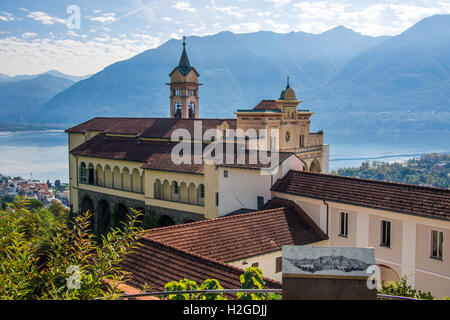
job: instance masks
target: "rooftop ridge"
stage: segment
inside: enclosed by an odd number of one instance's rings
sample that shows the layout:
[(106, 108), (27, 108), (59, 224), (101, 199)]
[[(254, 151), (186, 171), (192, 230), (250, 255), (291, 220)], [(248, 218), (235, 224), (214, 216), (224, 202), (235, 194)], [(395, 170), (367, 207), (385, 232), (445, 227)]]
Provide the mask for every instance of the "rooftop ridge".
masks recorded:
[[(221, 261), (215, 259), (207, 256), (201, 255), (192, 251), (188, 251), (177, 246), (170, 244), (165, 243), (165, 242), (147, 238), (143, 237), (142, 236), (141, 240), (158, 244), (162, 246), (165, 246), (178, 251), (185, 254), (190, 255), (197, 258), (205, 260), (209, 262), (217, 264), (224, 267), (228, 268), (237, 272), (243, 273), (245, 270), (239, 268)], [(262, 277), (265, 279), (263, 280), (268, 280), (280, 286), (282, 285), (279, 281), (266, 277)]]
[[(211, 223), (218, 220), (222, 221), (227, 220), (236, 219), (241, 217), (244, 216), (246, 217), (254, 215), (268, 213), (287, 209), (284, 207), (278, 207), (280, 208), (275, 208), (264, 210), (255, 211), (236, 215), (219, 217), (218, 218), (202, 220), (194, 222), (187, 224), (174, 225), (170, 226), (157, 228), (158, 232), (161, 231), (177, 229), (181, 228), (185, 228), (188, 226), (198, 225)], [(156, 229), (150, 229), (145, 231), (145, 233), (143, 237), (150, 236), (146, 234), (152, 231)]]
[(328, 236), (312, 219), (298, 204), (291, 200), (277, 197), (273, 197), (267, 204), (268, 205), (274, 204), (278, 202), (281, 203), (289, 205), (299, 214), (300, 214), (307, 224), (325, 240), (330, 238)]
[[(364, 182), (368, 182), (382, 184), (395, 185), (414, 188), (419, 188), (429, 190), (433, 190), (446, 192), (450, 192), (450, 189), (431, 186), (418, 185), (405, 183), (401, 182), (386, 181), (380, 180), (355, 177), (342, 176), (334, 174), (326, 173), (316, 173), (294, 170), (290, 170), (286, 175), (293, 174), (307, 175), (316, 176), (324, 176), (337, 179), (346, 180), (354, 180)], [(276, 185), (274, 184), (272, 188)]]

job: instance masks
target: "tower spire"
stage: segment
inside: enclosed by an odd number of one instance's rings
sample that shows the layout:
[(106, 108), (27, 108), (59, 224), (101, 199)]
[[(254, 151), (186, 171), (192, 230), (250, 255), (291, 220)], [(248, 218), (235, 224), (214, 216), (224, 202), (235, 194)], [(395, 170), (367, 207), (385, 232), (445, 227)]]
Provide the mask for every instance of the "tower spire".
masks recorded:
[(290, 88), (289, 77), (288, 75), (287, 77), (287, 87), (285, 88)]
[(185, 70), (182, 71), (189, 69), (190, 71), (191, 66), (187, 55), (186, 48), (186, 36), (183, 36), (183, 48), (182, 55), (181, 55), (178, 67), (179, 67)]

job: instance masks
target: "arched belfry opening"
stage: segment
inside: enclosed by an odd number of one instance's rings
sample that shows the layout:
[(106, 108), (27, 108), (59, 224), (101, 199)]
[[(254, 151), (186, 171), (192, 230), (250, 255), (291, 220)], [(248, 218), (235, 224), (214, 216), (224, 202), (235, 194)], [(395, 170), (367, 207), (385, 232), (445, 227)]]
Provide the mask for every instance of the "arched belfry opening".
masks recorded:
[(183, 40), (183, 50), (178, 64), (169, 75), (170, 77), (170, 83), (166, 84), (170, 86), (170, 118), (187, 119), (195, 119), (199, 117), (199, 86), (203, 84), (198, 82), (199, 74), (193, 66), (191, 66), (186, 49), (186, 38), (184, 35)]

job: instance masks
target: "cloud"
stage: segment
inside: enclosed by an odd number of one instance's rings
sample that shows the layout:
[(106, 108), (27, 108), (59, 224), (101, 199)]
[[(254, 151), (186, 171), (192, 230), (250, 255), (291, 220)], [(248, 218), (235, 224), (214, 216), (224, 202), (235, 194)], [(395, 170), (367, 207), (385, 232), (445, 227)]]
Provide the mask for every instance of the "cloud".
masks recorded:
[(15, 20), (14, 16), (11, 13), (7, 12), (0, 12), (0, 21), (2, 21), (6, 22)]
[(32, 38), (38, 36), (38, 34), (33, 32), (27, 32), (22, 34), (22, 38)]
[(107, 66), (121, 60), (127, 59), (148, 49), (157, 47), (161, 42), (159, 38), (153, 37), (146, 34), (127, 36), (122, 38), (105, 35), (99, 38), (95, 41), (91, 39), (73, 38), (67, 37), (63, 39), (56, 39), (51, 37), (41, 38), (37, 37), (29, 38), (21, 38), (13, 36), (9, 36), (0, 39), (0, 70), (9, 74), (32, 74), (41, 73), (51, 69), (56, 69), (67, 74), (81, 75), (100, 71)]
[(114, 13), (106, 13), (100, 16), (94, 17), (88, 17), (89, 20), (98, 22), (103, 23), (112, 22), (116, 21), (116, 14)]
[(324, 1), (303, 1), (293, 4), (294, 13), (297, 15), (299, 22), (295, 29), (303, 31), (316, 33), (325, 31), (337, 25), (343, 25), (363, 34), (375, 36), (386, 35), (395, 35), (404, 31), (425, 17), (440, 13), (450, 13), (450, 4), (442, 2), (433, 3), (432, 7), (426, 5), (425, 1), (423, 5), (413, 4), (403, 4), (399, 1), (391, 3), (374, 3), (363, 6), (357, 6), (348, 2)]
[(56, 23), (66, 24), (66, 20), (56, 17), (51, 16), (48, 14), (44, 12), (40, 11), (35, 11), (28, 14), (27, 17), (46, 25), (52, 25)]
[(252, 22), (248, 22), (250, 23), (246, 23), (234, 24), (227, 27), (233, 32), (236, 33), (247, 33), (256, 32), (260, 30), (261, 29), (261, 25), (258, 23)]
[(191, 4), (187, 1), (183, 2), (178, 2), (171, 6), (171, 7), (181, 11), (186, 11), (195, 12), (196, 10), (196, 9), (191, 7)]
[(268, 2), (274, 3), (276, 7), (284, 6), (285, 5), (291, 3), (291, 0), (265, 0)]

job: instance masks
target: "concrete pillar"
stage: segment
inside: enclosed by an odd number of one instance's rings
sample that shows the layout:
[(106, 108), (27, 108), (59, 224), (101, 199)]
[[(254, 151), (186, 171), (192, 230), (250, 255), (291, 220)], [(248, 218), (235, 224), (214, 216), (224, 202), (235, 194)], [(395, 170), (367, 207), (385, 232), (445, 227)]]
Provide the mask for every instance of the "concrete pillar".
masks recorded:
[(402, 233), (402, 246), (401, 273), (400, 278), (402, 275), (406, 275), (408, 279), (408, 283), (413, 287), (415, 287), (415, 281), (416, 247), (416, 222), (408, 219), (403, 220)]

